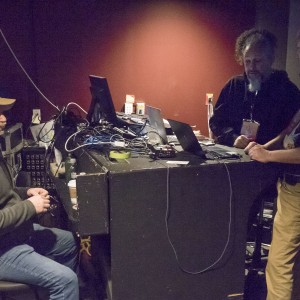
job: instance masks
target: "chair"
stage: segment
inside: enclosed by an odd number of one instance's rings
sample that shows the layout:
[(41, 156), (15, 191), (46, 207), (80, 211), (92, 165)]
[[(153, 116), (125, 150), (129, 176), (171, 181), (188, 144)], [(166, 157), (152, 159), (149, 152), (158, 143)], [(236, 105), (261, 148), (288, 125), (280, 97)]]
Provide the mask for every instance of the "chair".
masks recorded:
[(31, 291), (33, 295), (34, 295), (36, 300), (40, 300), (39, 296), (35, 287), (33, 286), (21, 283), (0, 280), (0, 298), (1, 300), (5, 300), (12, 299), (7, 297), (12, 293), (22, 295), (22, 293), (29, 291)]

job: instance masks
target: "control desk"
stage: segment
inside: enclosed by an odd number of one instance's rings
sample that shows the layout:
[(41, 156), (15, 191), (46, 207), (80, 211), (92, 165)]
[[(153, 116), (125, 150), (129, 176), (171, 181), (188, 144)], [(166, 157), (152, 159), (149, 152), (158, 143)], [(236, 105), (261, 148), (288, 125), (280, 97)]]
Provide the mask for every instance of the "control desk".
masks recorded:
[(77, 219), (78, 232), (82, 235), (92, 235), (100, 253), (101, 242), (97, 243), (97, 239), (104, 236), (108, 237), (110, 246), (110, 297), (114, 300), (200, 300), (213, 300), (240, 299), (244, 289), (246, 235), (249, 210), (254, 200), (277, 179), (277, 165), (259, 163), (251, 160), (240, 151), (242, 158), (233, 160), (204, 160), (193, 155), (182, 152), (177, 154), (175, 158), (154, 160), (148, 157), (134, 157), (122, 160), (111, 160), (106, 156), (94, 150), (81, 149), (76, 154), (80, 170), (88, 174), (77, 177), (78, 203), (79, 209)]

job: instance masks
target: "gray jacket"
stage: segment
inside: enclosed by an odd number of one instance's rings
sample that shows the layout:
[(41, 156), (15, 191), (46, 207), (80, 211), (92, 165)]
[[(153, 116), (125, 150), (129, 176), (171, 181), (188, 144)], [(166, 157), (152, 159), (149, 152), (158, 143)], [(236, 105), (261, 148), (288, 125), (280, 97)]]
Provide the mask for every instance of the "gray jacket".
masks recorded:
[(8, 167), (4, 159), (0, 157), (0, 249), (9, 248), (24, 242), (29, 238), (33, 228), (33, 217), (37, 215), (33, 204), (28, 200), (21, 200), (27, 198), (25, 189), (15, 189), (14, 187), (12, 178)]

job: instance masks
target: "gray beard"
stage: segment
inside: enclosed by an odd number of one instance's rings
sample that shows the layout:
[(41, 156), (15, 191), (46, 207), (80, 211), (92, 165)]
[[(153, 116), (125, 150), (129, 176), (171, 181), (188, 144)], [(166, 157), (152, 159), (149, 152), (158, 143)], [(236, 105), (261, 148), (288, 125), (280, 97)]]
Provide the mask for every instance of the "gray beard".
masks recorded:
[(260, 90), (261, 86), (261, 79), (255, 78), (248, 78), (249, 82), (248, 89), (250, 92), (256, 92)]

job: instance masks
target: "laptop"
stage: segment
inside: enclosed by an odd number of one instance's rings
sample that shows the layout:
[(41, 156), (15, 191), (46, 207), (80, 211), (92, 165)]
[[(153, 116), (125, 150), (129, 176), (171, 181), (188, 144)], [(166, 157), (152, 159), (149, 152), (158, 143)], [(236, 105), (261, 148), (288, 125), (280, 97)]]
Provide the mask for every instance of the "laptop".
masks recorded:
[(167, 134), (163, 118), (162, 119), (161, 111), (159, 108), (151, 107), (153, 106), (146, 105), (146, 113), (148, 116), (149, 123), (150, 127), (150, 129), (152, 128), (156, 131), (158, 136), (159, 136), (161, 144), (178, 143), (178, 138), (174, 135), (167, 135)]
[(114, 104), (111, 95), (107, 80), (105, 77), (102, 77), (93, 75), (89, 75), (90, 82), (91, 84), (90, 88), (92, 99), (90, 107), (88, 112), (87, 119), (92, 125), (99, 125), (100, 121), (104, 120), (116, 126), (120, 125), (116, 114)]
[(202, 158), (207, 159), (234, 159), (241, 158), (239, 154), (235, 152), (227, 151), (227, 150), (217, 146), (201, 146), (190, 125), (185, 123), (169, 119), (168, 120), (171, 128), (177, 137), (180, 144), (183, 150), (194, 154)]
[(167, 136), (164, 124), (163, 119), (161, 115), (161, 110), (158, 108), (153, 107), (148, 105), (146, 105), (146, 113), (148, 116), (148, 117), (150, 128), (152, 128), (156, 131), (159, 136), (159, 137), (161, 140), (161, 144), (166, 144), (168, 143)]
[(126, 134), (122, 129), (126, 128), (130, 128), (133, 132), (129, 134), (128, 138), (136, 137), (136, 132), (140, 133), (143, 122), (134, 122), (130, 119), (121, 117), (117, 115), (115, 109), (107, 79), (108, 78), (93, 75), (89, 75), (90, 83), (91, 84), (90, 88), (92, 99), (88, 112), (87, 119), (92, 126), (101, 124), (102, 121), (106, 121), (122, 131), (120, 133)]

